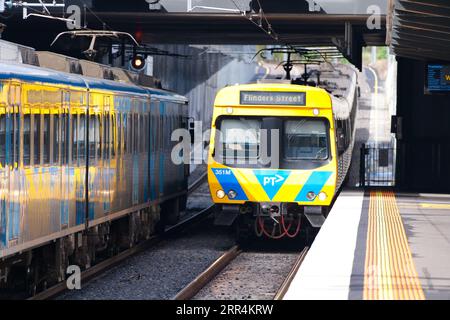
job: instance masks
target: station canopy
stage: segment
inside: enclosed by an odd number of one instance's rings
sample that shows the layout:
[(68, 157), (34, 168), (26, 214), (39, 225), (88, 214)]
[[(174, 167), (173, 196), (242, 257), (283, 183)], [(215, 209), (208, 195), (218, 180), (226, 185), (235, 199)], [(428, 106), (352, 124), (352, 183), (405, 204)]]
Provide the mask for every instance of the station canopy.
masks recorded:
[(450, 0), (389, 0), (389, 13), (387, 21), (388, 25), (388, 42), (397, 56), (405, 57), (422, 60), (435, 60), (450, 61)]

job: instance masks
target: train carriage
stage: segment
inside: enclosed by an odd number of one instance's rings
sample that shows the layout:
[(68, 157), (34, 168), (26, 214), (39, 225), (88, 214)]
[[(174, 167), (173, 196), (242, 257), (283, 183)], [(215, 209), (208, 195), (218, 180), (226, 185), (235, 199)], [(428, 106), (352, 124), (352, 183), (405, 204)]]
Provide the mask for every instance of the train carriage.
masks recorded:
[[(12, 283), (12, 276), (18, 268), (35, 270), (58, 269), (54, 278), (63, 278), (68, 260), (83, 267), (89, 266), (95, 259), (96, 254), (104, 249), (113, 250), (128, 247), (139, 239), (146, 238), (154, 231), (158, 221), (173, 223), (177, 219), (179, 210), (186, 198), (188, 169), (186, 165), (175, 165), (170, 159), (174, 143), (170, 140), (173, 130), (187, 127), (188, 110), (186, 98), (170, 92), (111, 81), (78, 76), (26, 65), (0, 64), (0, 289)], [(60, 266), (47, 266), (49, 259), (39, 259), (39, 255), (54, 256)], [(168, 210), (160, 215), (160, 206)], [(32, 281), (34, 289), (40, 284)]]
[(314, 227), (320, 227), (324, 221), (330, 206), (348, 173), (352, 155), (355, 130), (354, 124), (357, 108), (356, 72), (352, 71), (345, 78), (348, 86), (344, 88), (344, 95), (334, 95), (319, 87), (305, 86), (288, 83), (263, 83), (231, 86), (223, 89), (217, 94), (214, 109), (211, 134), (211, 144), (208, 160), (208, 178), (211, 195), (218, 208), (218, 221), (237, 221), (239, 241), (244, 241), (254, 235), (276, 239), (287, 237), (295, 237), (299, 234), (303, 220), (307, 220)]

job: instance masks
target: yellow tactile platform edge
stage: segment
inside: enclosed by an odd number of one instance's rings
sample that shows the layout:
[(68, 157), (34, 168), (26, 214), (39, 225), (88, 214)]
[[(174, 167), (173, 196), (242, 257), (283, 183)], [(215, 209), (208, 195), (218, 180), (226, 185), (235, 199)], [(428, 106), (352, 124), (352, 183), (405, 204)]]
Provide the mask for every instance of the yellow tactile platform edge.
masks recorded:
[(366, 300), (424, 300), (425, 298), (412, 257), (411, 251), (408, 242), (394, 193), (390, 191), (370, 191), (370, 198), (366, 250), (364, 284), (364, 291), (363, 298)]

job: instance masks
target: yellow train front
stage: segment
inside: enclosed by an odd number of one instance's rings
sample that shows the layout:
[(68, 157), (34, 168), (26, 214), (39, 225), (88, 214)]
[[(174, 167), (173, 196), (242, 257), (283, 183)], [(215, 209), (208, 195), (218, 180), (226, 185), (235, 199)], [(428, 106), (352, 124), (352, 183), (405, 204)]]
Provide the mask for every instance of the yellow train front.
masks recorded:
[[(254, 235), (275, 239), (286, 237), (295, 238), (307, 220), (314, 228), (322, 225), (345, 172), (339, 172), (339, 162), (345, 153), (345, 145), (341, 147), (339, 141), (345, 141), (343, 130), (337, 130), (340, 139), (336, 139), (336, 116), (333, 111), (332, 96), (320, 88), (288, 84), (252, 84), (227, 87), (219, 92), (216, 98), (214, 109), (208, 163), (208, 179), (212, 199), (219, 209), (217, 219), (228, 222), (237, 220), (239, 241)], [(347, 114), (350, 120), (350, 107)]]

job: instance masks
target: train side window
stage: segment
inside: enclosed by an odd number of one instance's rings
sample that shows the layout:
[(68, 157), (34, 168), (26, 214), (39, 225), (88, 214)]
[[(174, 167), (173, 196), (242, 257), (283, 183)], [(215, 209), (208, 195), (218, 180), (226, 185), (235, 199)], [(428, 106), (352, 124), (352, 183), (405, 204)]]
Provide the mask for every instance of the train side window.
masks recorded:
[(95, 145), (96, 155), (96, 159), (99, 160), (101, 159), (101, 147), (102, 135), (101, 131), (102, 125), (101, 120), (101, 115), (99, 114), (95, 116)]
[(26, 113), (23, 117), (24, 117), (23, 130), (23, 162), (24, 166), (29, 166), (31, 161), (30, 150), (31, 143), (30, 139), (31, 133), (31, 120), (30, 113)]
[(152, 152), (153, 152), (154, 146), (154, 114), (152, 113), (150, 113), (149, 120), (150, 123), (149, 124), (150, 128), (149, 129), (150, 136), (149, 137), (149, 151)]
[(68, 129), (68, 124), (67, 126), (68, 120), (67, 121), (68, 117), (67, 111), (63, 109), (61, 114), (60, 115), (59, 123), (60, 127), (59, 145), (60, 147), (60, 161), (61, 165), (63, 165), (67, 164), (67, 157), (68, 151), (67, 151)]
[(139, 132), (140, 134), (139, 127), (139, 115), (140, 114), (136, 113), (134, 115), (134, 146), (133, 153), (136, 154), (139, 152)]
[(117, 138), (116, 134), (117, 132), (116, 127), (117, 129), (116, 122), (116, 115), (115, 113), (111, 113), (111, 118), (110, 127), (111, 125), (110, 132), (110, 143), (111, 157), (113, 160), (116, 156), (117, 151), (116, 148), (116, 144)]
[(145, 134), (144, 143), (144, 152), (148, 152), (149, 150), (149, 115), (147, 114), (145, 114), (144, 119), (145, 124), (144, 127), (144, 136)]
[(134, 131), (134, 126), (133, 119), (134, 121), (134, 116), (131, 112), (131, 114), (128, 114), (128, 125), (129, 123), (128, 132), (129, 135), (128, 140), (128, 144), (129, 148), (128, 153), (131, 154), (132, 154), (134, 150), (133, 141), (134, 143), (133, 136)]
[(78, 124), (78, 157), (79, 165), (84, 165), (86, 160), (86, 118), (87, 118), (85, 114), (81, 114), (79, 117)]
[(123, 130), (122, 128), (123, 134), (123, 152), (125, 155), (128, 151), (128, 132), (129, 128), (128, 119), (128, 115), (127, 113), (123, 113), (122, 116), (122, 120)]
[(96, 124), (95, 121), (96, 123), (95, 115), (90, 115), (89, 118), (90, 118), (89, 129), (89, 159), (95, 159), (96, 155), (96, 150), (95, 146), (96, 142), (96, 132), (95, 134), (96, 127), (95, 129)]
[(53, 135), (52, 139), (53, 149), (53, 164), (60, 164), (60, 157), (59, 153), (60, 145), (59, 143), (61, 139), (60, 138), (61, 133), (60, 130), (60, 115), (56, 113), (53, 117)]
[(116, 131), (115, 131), (117, 135), (117, 148), (116, 153), (117, 155), (121, 155), (122, 153), (122, 128), (123, 130), (122, 121), (122, 113), (118, 112), (116, 114)]
[(109, 157), (109, 115), (107, 111), (106, 110), (103, 114), (102, 118), (102, 146), (101, 150), (103, 159), (108, 159)]
[(40, 143), (41, 129), (40, 131), (41, 125), (41, 114), (39, 113), (35, 113), (37, 114), (33, 114), (33, 118), (32, 121), (34, 124), (32, 127), (34, 151), (34, 155), (33, 162), (36, 165), (40, 165), (41, 152)]
[(50, 114), (47, 113), (43, 115), (43, 134), (42, 138), (43, 138), (42, 142), (43, 152), (43, 164), (46, 165), (50, 163)]
[(90, 141), (89, 151), (90, 159), (95, 159), (99, 157), (100, 147), (100, 120), (98, 115), (91, 115), (90, 117), (89, 132), (89, 143)]
[(73, 114), (71, 118), (72, 124), (71, 123), (72, 139), (72, 158), (73, 164), (76, 164), (78, 159), (78, 149), (79, 135), (78, 137), (79, 130), (78, 125), (79, 127), (79, 115), (77, 114)]
[(5, 108), (0, 108), (0, 165), (1, 167), (5, 167), (6, 153), (6, 119)]
[(17, 111), (18, 111), (18, 108), (14, 107), (13, 120), (13, 140), (12, 144), (13, 150), (13, 163), (15, 167), (19, 162), (19, 145), (20, 143), (19, 139), (20, 135), (20, 115)]
[(138, 132), (139, 142), (139, 153), (143, 153), (144, 151), (144, 142), (145, 138), (144, 133), (144, 116), (143, 114), (139, 114), (139, 128)]

